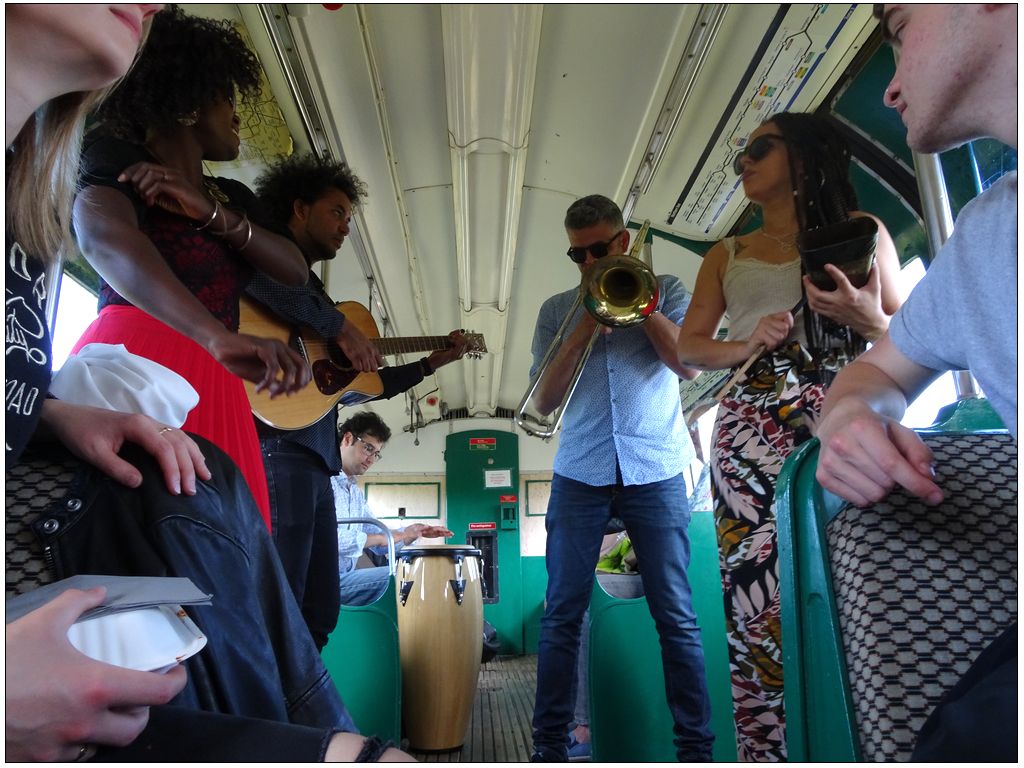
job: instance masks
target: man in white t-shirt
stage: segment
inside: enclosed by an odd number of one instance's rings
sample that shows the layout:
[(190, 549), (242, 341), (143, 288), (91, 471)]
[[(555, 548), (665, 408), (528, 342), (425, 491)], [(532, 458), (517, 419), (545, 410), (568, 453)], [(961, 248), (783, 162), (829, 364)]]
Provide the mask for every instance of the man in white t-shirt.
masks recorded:
[[(941, 503), (944, 491), (933, 480), (933, 455), (917, 435), (899, 423), (909, 402), (945, 370), (970, 369), (1011, 433), (1017, 437), (1016, 352), (1017, 324), (1017, 178), (1012, 171), (961, 211), (952, 237), (938, 253), (931, 268), (892, 321), (888, 333), (837, 377), (827, 396), (817, 434), (822, 443), (817, 478), (824, 487), (860, 506), (881, 500), (898, 484), (931, 505)], [(887, 39), (899, 53), (897, 69), (885, 92), (884, 103), (897, 110), (907, 128), (907, 144), (917, 152), (940, 152), (980, 137), (992, 137), (1017, 148), (1017, 6), (1012, 4), (875, 6)], [(1016, 627), (1015, 623), (986, 650), (926, 723), (911, 760), (1016, 760)]]

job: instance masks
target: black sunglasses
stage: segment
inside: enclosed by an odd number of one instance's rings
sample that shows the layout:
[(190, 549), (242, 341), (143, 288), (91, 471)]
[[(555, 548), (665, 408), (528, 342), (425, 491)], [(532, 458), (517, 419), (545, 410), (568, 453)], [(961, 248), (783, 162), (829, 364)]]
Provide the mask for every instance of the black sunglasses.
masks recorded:
[(570, 247), (566, 253), (572, 261), (578, 264), (582, 264), (585, 260), (588, 252), (592, 254), (595, 259), (600, 259), (605, 257), (608, 253), (608, 247), (626, 230), (622, 229), (605, 242), (597, 242), (587, 246), (575, 247)]
[(785, 137), (777, 134), (762, 134), (750, 142), (749, 145), (737, 153), (733, 161), (733, 170), (737, 176), (742, 175), (743, 171), (742, 159), (744, 156), (748, 157), (753, 161), (759, 161), (768, 155), (774, 145), (775, 141), (785, 142)]

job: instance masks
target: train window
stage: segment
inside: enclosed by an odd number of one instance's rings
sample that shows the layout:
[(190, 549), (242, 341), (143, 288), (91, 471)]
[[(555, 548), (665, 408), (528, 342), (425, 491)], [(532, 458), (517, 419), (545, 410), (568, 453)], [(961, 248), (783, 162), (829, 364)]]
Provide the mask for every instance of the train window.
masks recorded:
[(52, 368), (55, 372), (64, 364), (72, 349), (89, 325), (96, 317), (97, 297), (84, 287), (66, 271), (61, 279), (58, 307), (54, 326), (52, 356)]
[(1017, 170), (1017, 153), (1010, 147), (994, 139), (980, 139), (941, 154), (942, 169), (948, 192), (954, 220), (965, 205), (1007, 173)]

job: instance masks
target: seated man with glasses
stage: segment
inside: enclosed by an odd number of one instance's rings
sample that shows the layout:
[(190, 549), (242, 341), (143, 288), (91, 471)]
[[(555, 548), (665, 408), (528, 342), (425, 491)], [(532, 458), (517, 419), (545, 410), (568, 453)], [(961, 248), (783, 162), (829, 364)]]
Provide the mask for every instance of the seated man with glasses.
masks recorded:
[[(371, 412), (360, 412), (347, 420), (339, 428), (340, 439), (339, 448), (343, 473), (332, 478), (337, 518), (373, 517), (363, 492), (357, 484), (357, 477), (368, 471), (382, 456), (382, 450), (392, 432), (380, 417)], [(390, 569), (386, 566), (356, 569), (356, 563), (366, 547), (387, 546), (386, 537), (379, 528), (370, 524), (338, 524), (338, 558), (341, 604), (355, 606), (367, 605), (375, 601), (386, 589)], [(419, 538), (451, 537), (453, 532), (441, 526), (429, 526), (417, 523), (392, 532), (396, 548), (413, 542)]]
[[(604, 328), (583, 368), (575, 390), (564, 410), (564, 425), (556, 458), (546, 519), (548, 588), (540, 635), (533, 731), (533, 761), (566, 761), (581, 624), (589, 602), (605, 527), (613, 515), (621, 518), (646, 566), (641, 574), (650, 609), (660, 632), (668, 704), (673, 715), (676, 752), (681, 761), (711, 760), (713, 736), (709, 728), (710, 706), (705, 680), (704, 659), (686, 571), (689, 559), (687, 490), (682, 473), (695, 455), (684, 421), (679, 396), (679, 378), (692, 379), (698, 372), (679, 364), (674, 348), (690, 298), (677, 276), (660, 275), (658, 307), (643, 324), (626, 328)], [(582, 272), (600, 258), (625, 254), (630, 237), (617, 204), (602, 195), (590, 195), (571, 204), (563, 221), (570, 246), (568, 255)], [(532, 397), (540, 413), (550, 413), (559, 405), (596, 326), (596, 319), (580, 308), (574, 329), (563, 338)], [(540, 309), (533, 342), (533, 376), (580, 290), (575, 286), (546, 300)]]

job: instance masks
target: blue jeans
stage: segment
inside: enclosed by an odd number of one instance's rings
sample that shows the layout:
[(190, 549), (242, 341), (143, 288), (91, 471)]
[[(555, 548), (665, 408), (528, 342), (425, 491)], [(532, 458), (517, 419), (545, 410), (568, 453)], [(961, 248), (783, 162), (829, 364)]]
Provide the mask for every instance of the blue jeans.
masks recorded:
[(624, 521), (636, 552), (647, 601), (660, 636), (666, 693), (674, 724), (674, 741), (679, 761), (710, 761), (714, 736), (709, 727), (710, 709), (702, 648), (687, 575), (690, 552), (686, 531), (690, 518), (683, 476), (641, 486), (591, 486), (554, 474), (546, 519), (548, 587), (540, 632), (536, 698), (533, 721), (534, 751), (545, 761), (567, 760), (568, 726), (572, 719), (576, 692), (576, 663), (583, 615), (588, 606), (602, 538), (609, 518), (614, 514)]
[(353, 569), (340, 575), (340, 599), (342, 605), (353, 606), (365, 606), (374, 602), (385, 592), (390, 574), (387, 566)]
[(317, 454), (291, 441), (278, 438), (263, 438), (261, 444), (271, 509), (272, 537), (287, 578), (318, 650), (322, 650), (336, 625), (340, 607), (338, 580), (338, 550), (335, 505), (330, 475)]

